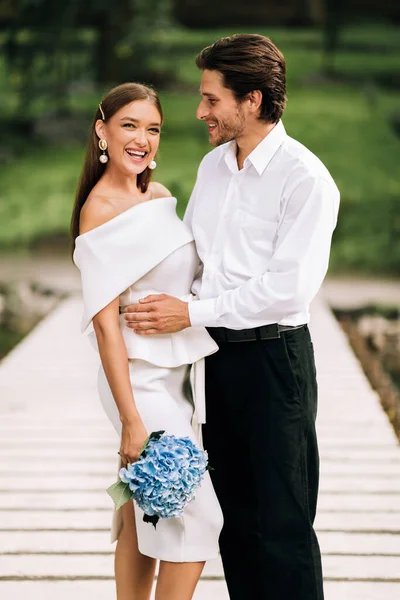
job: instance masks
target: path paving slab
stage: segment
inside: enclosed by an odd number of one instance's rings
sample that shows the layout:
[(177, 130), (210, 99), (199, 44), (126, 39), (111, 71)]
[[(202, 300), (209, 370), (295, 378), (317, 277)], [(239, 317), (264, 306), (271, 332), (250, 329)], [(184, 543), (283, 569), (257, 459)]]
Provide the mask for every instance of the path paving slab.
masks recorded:
[(328, 512), (320, 512), (316, 519), (315, 524), (317, 531), (347, 531), (368, 532), (372, 530), (383, 532), (387, 532), (400, 533), (400, 512), (390, 512), (386, 513), (380, 512), (373, 512), (375, 513), (365, 512), (360, 513), (354, 512), (341, 512), (332, 513)]
[[(4, 582), (0, 581), (0, 597), (9, 600), (16, 600), (29, 598), (29, 600), (88, 600), (88, 598), (92, 598), (96, 600), (109, 600), (115, 598), (115, 586), (113, 581), (66, 581), (56, 582), (48, 581), (24, 582), (16, 581)], [(229, 600), (225, 582), (221, 581), (200, 581), (194, 595), (193, 600)], [(154, 592), (151, 599), (154, 600)]]
[(346, 556), (338, 555), (334, 556), (330, 555), (324, 555), (322, 560), (324, 573), (325, 578), (339, 580), (383, 580), (392, 581), (390, 580), (395, 579), (397, 583), (400, 583), (400, 556)]
[[(65, 554), (69, 553), (92, 554), (113, 554), (114, 546), (109, 543), (109, 531), (63, 531), (61, 536), (59, 531), (22, 530), (24, 531), (0, 531), (0, 546), (2, 554), (20, 554), (39, 553), (54, 554), (58, 553)], [(371, 533), (348, 531), (319, 531), (319, 540), (325, 554), (349, 555), (391, 555), (400, 556), (400, 535), (390, 533)]]
[[(85, 510), (66, 511), (62, 510), (49, 511), (46, 509), (30, 511), (12, 511), (0, 510), (0, 531), (64, 531), (72, 530), (87, 531), (108, 531), (111, 521), (111, 511), (103, 510), (93, 510), (89, 508)], [(400, 533), (400, 524), (399, 513), (375, 513), (336, 512), (332, 513), (320, 512), (316, 520), (316, 527), (318, 531), (344, 531), (367, 532), (371, 531)]]
[(319, 512), (336, 512), (345, 511), (368, 512), (372, 515), (376, 512), (394, 512), (399, 513), (398, 500), (398, 496), (391, 494), (363, 494), (362, 499), (357, 491), (353, 493), (332, 494), (327, 492), (319, 494), (318, 507)]
[(400, 597), (400, 583), (378, 582), (333, 582), (327, 581), (325, 584), (325, 600), (398, 600)]
[(334, 531), (330, 532), (319, 532), (319, 541), (325, 555), (332, 554), (347, 556), (348, 555), (373, 555), (382, 556), (389, 555), (400, 556), (400, 535), (396, 534), (382, 533), (363, 533), (353, 532)]
[[(78, 491), (74, 493), (40, 491), (28, 492), (23, 494), (6, 490), (0, 493), (0, 510), (25, 510), (28, 505), (29, 509), (40, 510), (68, 510), (73, 511), (91, 508), (95, 510), (110, 510), (110, 501), (108, 496), (103, 497), (96, 491)], [(320, 493), (319, 500), (319, 513), (356, 512), (356, 513), (367, 512), (371, 514), (383, 511), (400, 514), (397, 495), (391, 494), (363, 494), (361, 501), (359, 493), (341, 493), (333, 494), (328, 492)]]
[(4, 493), (0, 493), (0, 510), (5, 509), (25, 510), (28, 505), (29, 509), (48, 510), (73, 510), (86, 509), (90, 508), (94, 510), (102, 509), (110, 511), (110, 500), (108, 495), (99, 494), (98, 492), (77, 492), (74, 494), (66, 494), (62, 492), (49, 493), (45, 491), (40, 493), (36, 491), (22, 494), (18, 492)]
[[(0, 578), (32, 578), (71, 578), (78, 577), (88, 579), (113, 579), (113, 554), (105, 555), (94, 554), (82, 556), (78, 555), (22, 555), (2, 555), (0, 563)], [(327, 579), (343, 580), (347, 579), (364, 580), (374, 580), (378, 579), (387, 580), (396, 579), (400, 584), (400, 556), (383, 556), (367, 555), (359, 556), (323, 555), (323, 562), (324, 574)], [(219, 561), (209, 561), (204, 569), (203, 577), (214, 579), (222, 577), (222, 568)]]
[(66, 554), (70, 552), (80, 553), (114, 553), (114, 545), (110, 545), (110, 536), (109, 531), (90, 531), (86, 532), (64, 531), (61, 536), (59, 532), (52, 531), (50, 532), (36, 531), (38, 530), (19, 532), (0, 532), (0, 544), (1, 552), (6, 553), (16, 553), (25, 554), (29, 552), (36, 553), (45, 552), (51, 554), (58, 553), (62, 553)]
[[(0, 567), (0, 580), (8, 577), (19, 578), (68, 578), (72, 579), (76, 577), (91, 579), (113, 579), (113, 553), (108, 555), (90, 554), (82, 556), (78, 555), (33, 555), (29, 554), (11, 555), (5, 555), (1, 556)], [(207, 562), (203, 572), (203, 577), (207, 579), (217, 579), (222, 577), (222, 567), (219, 559)]]
[[(32, 600), (71, 600), (86, 600), (90, 597), (99, 600), (108, 600), (115, 598), (114, 583), (110, 581), (92, 581), (32, 582), (0, 582), (0, 597), (10, 599), (28, 598)], [(336, 582), (327, 581), (325, 585), (325, 600), (397, 600), (400, 596), (400, 584), (384, 583)], [(216, 582), (200, 581), (193, 600), (229, 600), (224, 582)]]

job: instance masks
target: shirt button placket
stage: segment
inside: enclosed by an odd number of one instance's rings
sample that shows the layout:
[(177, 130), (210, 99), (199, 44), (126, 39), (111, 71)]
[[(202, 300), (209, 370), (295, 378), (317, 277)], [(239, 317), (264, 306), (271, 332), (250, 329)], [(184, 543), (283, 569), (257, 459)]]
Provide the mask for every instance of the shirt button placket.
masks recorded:
[(229, 232), (227, 230), (227, 225), (229, 221), (229, 215), (234, 211), (238, 201), (237, 194), (238, 183), (237, 178), (238, 174), (232, 174), (227, 190), (221, 212), (219, 216), (218, 224), (216, 230), (211, 253), (208, 262), (207, 274), (209, 278), (218, 268), (222, 258), (222, 251)]

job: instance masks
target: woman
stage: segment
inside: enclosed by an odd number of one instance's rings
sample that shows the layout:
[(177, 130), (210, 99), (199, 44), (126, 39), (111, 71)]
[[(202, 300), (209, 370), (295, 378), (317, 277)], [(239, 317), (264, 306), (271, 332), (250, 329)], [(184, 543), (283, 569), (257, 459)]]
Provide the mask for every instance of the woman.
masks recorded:
[[(81, 271), (84, 303), (83, 331), (93, 322), (92, 337), (100, 353), (99, 394), (105, 410), (121, 438), (120, 453), (124, 464), (138, 460), (141, 447), (150, 432), (160, 430), (198, 440), (200, 425), (204, 420), (203, 357), (216, 351), (217, 347), (204, 328), (189, 328), (176, 334), (157, 336), (139, 336), (126, 327), (120, 312), (121, 307), (137, 301), (150, 293), (166, 293), (190, 299), (190, 288), (199, 263), (191, 233), (175, 214), (176, 201), (164, 186), (150, 181), (158, 147), (163, 116), (159, 100), (154, 90), (139, 84), (129, 83), (114, 88), (106, 95), (96, 112), (72, 218), (72, 236), (75, 241), (74, 261)], [(206, 560), (217, 557), (219, 533), (222, 525), (222, 514), (207, 472), (194, 501), (188, 504), (182, 518), (160, 520), (155, 530), (151, 524), (143, 522), (143, 514), (133, 502), (128, 502), (113, 517), (113, 538), (118, 540), (115, 556), (115, 571), (118, 600), (149, 600), (157, 558), (160, 562), (156, 591), (156, 600), (189, 600), (192, 596)]]

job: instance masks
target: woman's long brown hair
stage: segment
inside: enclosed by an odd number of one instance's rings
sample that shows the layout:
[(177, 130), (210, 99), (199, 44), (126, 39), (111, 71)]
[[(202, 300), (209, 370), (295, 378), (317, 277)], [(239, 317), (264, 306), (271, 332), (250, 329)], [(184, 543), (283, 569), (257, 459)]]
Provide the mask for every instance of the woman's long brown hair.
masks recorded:
[[(83, 167), (77, 189), (75, 201), (72, 214), (70, 232), (71, 232), (73, 251), (75, 244), (75, 239), (79, 234), (80, 212), (88, 196), (93, 188), (100, 179), (105, 171), (106, 165), (99, 161), (100, 151), (98, 145), (99, 139), (95, 130), (95, 123), (100, 119), (106, 123), (116, 112), (131, 102), (139, 100), (148, 100), (153, 101), (163, 121), (163, 115), (160, 101), (156, 92), (152, 89), (144, 85), (136, 83), (125, 83), (114, 88), (108, 92), (101, 102), (104, 119), (99, 107), (96, 111), (91, 127), (88, 145)], [(151, 179), (152, 172), (148, 167), (144, 171), (137, 176), (137, 186), (143, 193), (146, 192)]]

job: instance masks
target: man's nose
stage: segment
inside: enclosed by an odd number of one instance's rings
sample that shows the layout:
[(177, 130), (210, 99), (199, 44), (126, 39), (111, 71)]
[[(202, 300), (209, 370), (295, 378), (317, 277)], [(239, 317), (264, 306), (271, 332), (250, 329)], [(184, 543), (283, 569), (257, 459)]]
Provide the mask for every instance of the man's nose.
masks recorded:
[(204, 120), (207, 116), (209, 111), (208, 111), (203, 100), (201, 100), (196, 111), (196, 118), (200, 120)]

